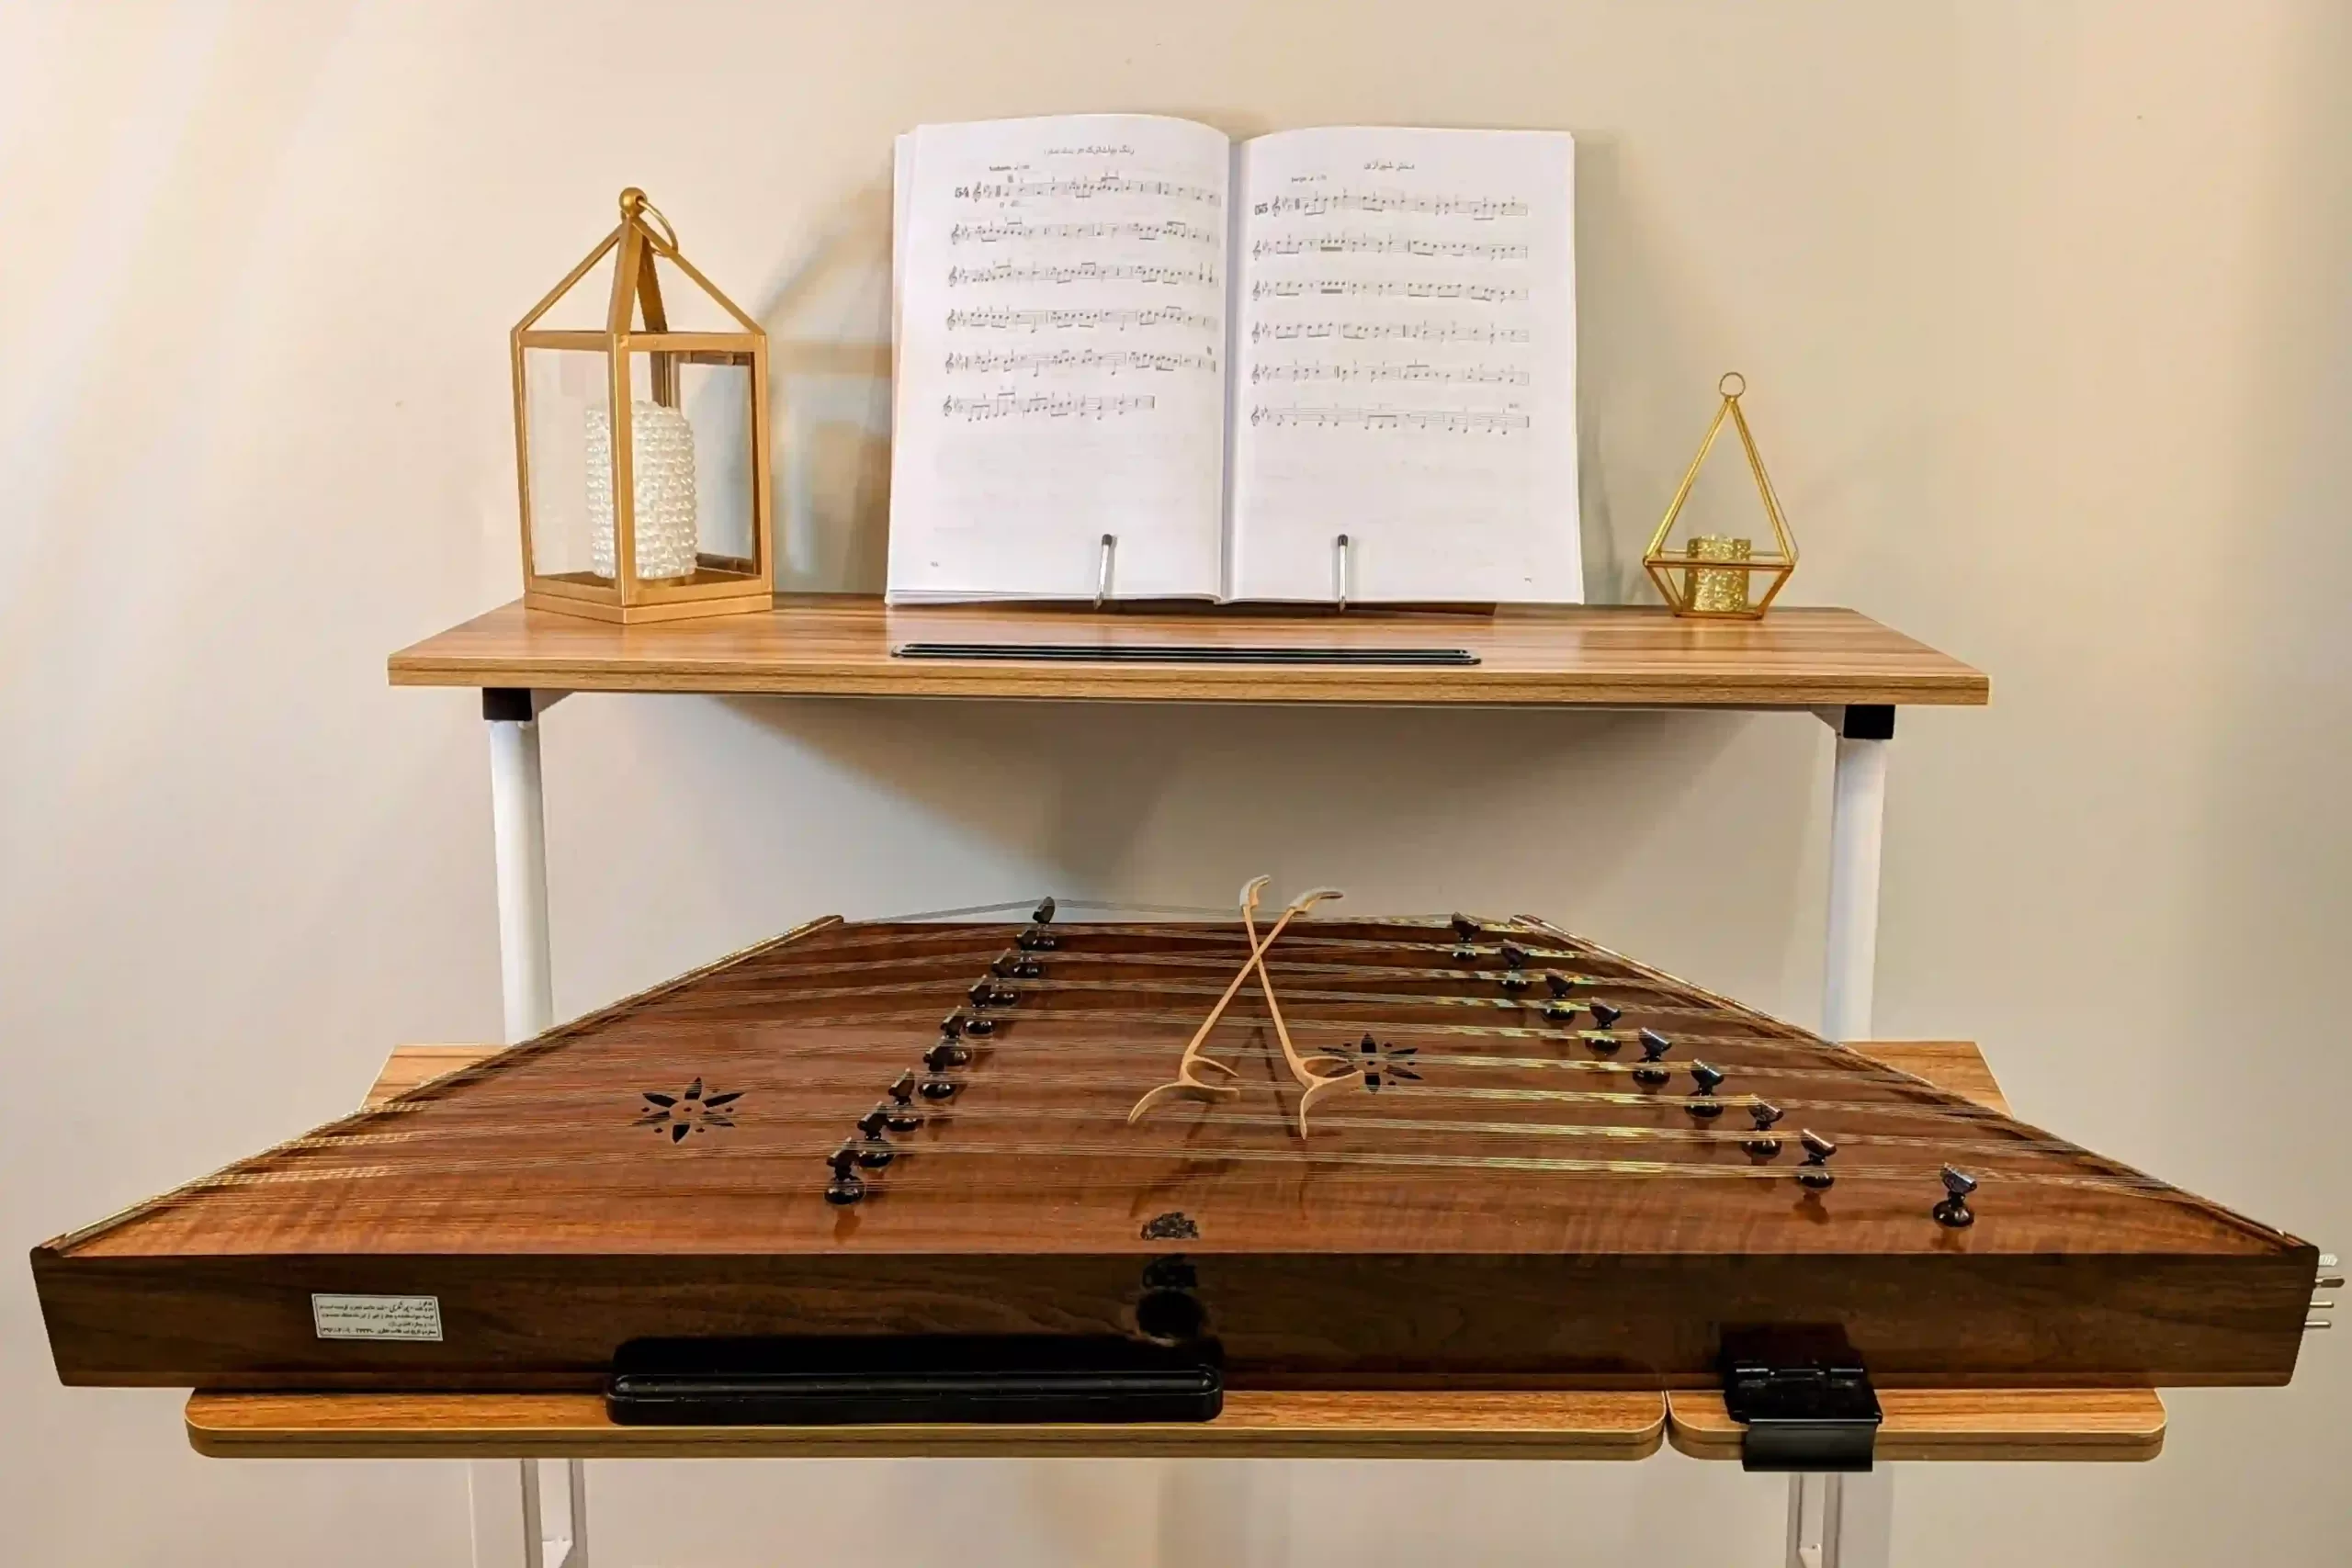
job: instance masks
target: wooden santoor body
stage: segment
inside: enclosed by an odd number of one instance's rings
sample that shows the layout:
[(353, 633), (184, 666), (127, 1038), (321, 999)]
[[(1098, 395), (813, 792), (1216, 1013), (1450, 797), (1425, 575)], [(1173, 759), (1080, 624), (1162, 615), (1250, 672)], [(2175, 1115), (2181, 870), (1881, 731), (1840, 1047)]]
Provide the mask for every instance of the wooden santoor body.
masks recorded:
[[(1235, 1098), (1125, 1116), (1175, 1062), (1248, 951), (1238, 925), (1057, 925), (1039, 976), (989, 981), (1010, 997), (944, 1104), (931, 1104), (856, 1204), (828, 1203), (826, 1158), (920, 1057), (1022, 926), (820, 922), (553, 1032), (35, 1252), (34, 1266), (60, 1372), (67, 1381), (236, 1388), (592, 1388), (620, 1341), (642, 1335), (968, 1332), (1133, 1333), (1146, 1288), (1186, 1290), (1224, 1349), (1234, 1387), (1701, 1387), (1712, 1383), (1725, 1327), (1837, 1324), (1887, 1386), (2090, 1386), (2286, 1382), (2317, 1263), (2314, 1249), (1914, 1078), (1533, 921), (1486, 922), (1464, 962), (1445, 923), (1316, 919), (1295, 924), (1268, 955), (1285, 1019), (1303, 1049), (1335, 1053), (1374, 1034), (1383, 1082), (1322, 1101), (1304, 1139), (1261, 993), (1246, 986), (1208, 1044), (1240, 1075)], [(436, 1297), (444, 1332), (435, 1342), (318, 1338), (311, 1292)], [(1546, 971), (1623, 1011), (1610, 1029), (1544, 1018)], [(1931, 1219), (1946, 1163), (1981, 1179), (1964, 1230)], [(1801, 1127), (1838, 1142), (1826, 1192), (1795, 1182)], [(1672, 1038), (1667, 1085), (1634, 1081), (1641, 1027)], [(1756, 1098), (1787, 1111), (1770, 1159), (1742, 1147)], [(1690, 1115), (1696, 1058), (1724, 1070), (1718, 1119)], [(1503, 942), (1527, 949), (1530, 987), (1506, 989)], [(718, 1109), (676, 1135), (687, 1087)]]

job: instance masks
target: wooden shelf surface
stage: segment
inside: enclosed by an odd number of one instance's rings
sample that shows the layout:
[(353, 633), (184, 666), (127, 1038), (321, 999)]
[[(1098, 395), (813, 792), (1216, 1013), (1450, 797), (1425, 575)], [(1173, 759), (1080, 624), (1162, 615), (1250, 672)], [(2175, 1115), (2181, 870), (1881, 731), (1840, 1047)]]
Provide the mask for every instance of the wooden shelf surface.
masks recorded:
[[(187, 1405), (187, 1432), (197, 1451), (220, 1458), (786, 1457), (1208, 1457), (1641, 1460), (1669, 1437), (1679, 1450), (1700, 1459), (1737, 1460), (1740, 1434), (1716, 1393), (1442, 1392), (1286, 1392), (1231, 1391), (1222, 1416), (1212, 1423), (1111, 1426), (907, 1426), (867, 1427), (630, 1427), (611, 1423), (596, 1393), (196, 1393)], [(1883, 1390), (1879, 1454), (1889, 1461), (2135, 1461), (2154, 1458), (2162, 1449), (2166, 1413), (2153, 1390)], [(2007, 1110), (1979, 1050), (1966, 1042), (1872, 1042), (1860, 1047), (1866, 1055), (1951, 1090)], [(365, 1100), (370, 1106), (494, 1053), (492, 1046), (407, 1045), (394, 1051)]]
[[(1660, 607), (1501, 607), (1491, 614), (1367, 609), (1340, 614), (1124, 612), (1036, 606), (887, 607), (871, 595), (780, 596), (771, 612), (628, 627), (507, 604), (392, 655), (392, 684), (578, 691), (1198, 702), (1793, 708), (1858, 705), (1984, 705), (1990, 687), (1982, 672), (1849, 609), (1791, 607), (1756, 623), (1678, 619)], [(1480, 657), (1477, 666), (1188, 665), (899, 660), (890, 649), (909, 641), (1465, 649)]]

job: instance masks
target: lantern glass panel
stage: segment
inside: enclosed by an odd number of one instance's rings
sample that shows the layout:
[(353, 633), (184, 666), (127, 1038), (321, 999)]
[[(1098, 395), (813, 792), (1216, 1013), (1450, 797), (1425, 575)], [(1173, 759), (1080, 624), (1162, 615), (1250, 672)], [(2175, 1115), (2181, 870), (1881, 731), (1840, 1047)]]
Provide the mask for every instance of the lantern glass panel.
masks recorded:
[[(752, 356), (748, 352), (702, 349), (629, 353), (640, 465), (639, 575), (654, 581), (687, 578), (701, 583), (756, 576), (756, 506)], [(661, 510), (662, 523), (650, 526), (641, 510), (650, 502)]]
[[(524, 351), (524, 414), (532, 570), (538, 576), (611, 587), (611, 569), (598, 572), (592, 519), (598, 485), (590, 462), (598, 427), (609, 430), (609, 355), (591, 350), (526, 347)], [(609, 497), (609, 440), (603, 491)]]

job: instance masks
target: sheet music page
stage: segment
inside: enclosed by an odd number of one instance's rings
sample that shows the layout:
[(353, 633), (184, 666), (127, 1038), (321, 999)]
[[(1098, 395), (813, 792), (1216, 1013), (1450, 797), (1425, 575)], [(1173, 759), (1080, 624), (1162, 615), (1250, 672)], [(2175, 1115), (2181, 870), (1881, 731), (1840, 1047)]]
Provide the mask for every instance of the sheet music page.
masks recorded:
[(1561, 132), (1336, 128), (1277, 133), (1248, 142), (1238, 156), (1232, 507), (1227, 591), (1232, 598), (1329, 601), (1339, 595), (1337, 535), (1350, 536), (1348, 598), (1367, 601), (1580, 602), (1582, 595), (1575, 408), (1574, 141)]
[(899, 156), (897, 367), (888, 581), (891, 599), (1093, 597), (1099, 585), (1102, 536), (1115, 535), (1112, 592), (1117, 596), (1216, 596), (1221, 588), (1229, 140), (1210, 127), (1158, 116), (1083, 115), (917, 128)]

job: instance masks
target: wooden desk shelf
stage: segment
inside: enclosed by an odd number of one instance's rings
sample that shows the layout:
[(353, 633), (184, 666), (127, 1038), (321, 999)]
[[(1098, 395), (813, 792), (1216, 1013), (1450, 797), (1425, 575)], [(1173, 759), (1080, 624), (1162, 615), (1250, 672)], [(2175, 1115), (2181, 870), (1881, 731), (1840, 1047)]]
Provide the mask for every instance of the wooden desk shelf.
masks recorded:
[[(1850, 705), (1984, 705), (1989, 686), (1983, 673), (1849, 609), (1786, 608), (1759, 622), (1710, 623), (1643, 607), (1503, 607), (1492, 615), (1358, 610), (1342, 615), (1128, 613), (1026, 607), (887, 607), (871, 596), (815, 595), (780, 598), (772, 613), (627, 627), (506, 605), (392, 655), (392, 684), (575, 691), (1213, 702), (1802, 708)], [(897, 660), (889, 649), (909, 641), (1097, 644), (1173, 643), (1297, 647), (1467, 649), (1482, 661), (1468, 667), (1073, 664)]]

